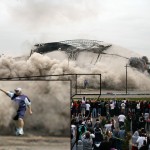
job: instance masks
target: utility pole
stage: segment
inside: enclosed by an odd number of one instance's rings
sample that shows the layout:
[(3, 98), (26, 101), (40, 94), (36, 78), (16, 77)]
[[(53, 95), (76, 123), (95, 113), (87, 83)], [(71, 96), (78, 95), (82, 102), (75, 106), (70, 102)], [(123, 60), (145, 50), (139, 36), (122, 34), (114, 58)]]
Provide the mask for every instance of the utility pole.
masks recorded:
[(68, 57), (68, 69), (69, 67), (69, 55)]
[(127, 68), (130, 67), (126, 64), (125, 68), (126, 66), (126, 95), (128, 91), (128, 80), (127, 79), (128, 73)]

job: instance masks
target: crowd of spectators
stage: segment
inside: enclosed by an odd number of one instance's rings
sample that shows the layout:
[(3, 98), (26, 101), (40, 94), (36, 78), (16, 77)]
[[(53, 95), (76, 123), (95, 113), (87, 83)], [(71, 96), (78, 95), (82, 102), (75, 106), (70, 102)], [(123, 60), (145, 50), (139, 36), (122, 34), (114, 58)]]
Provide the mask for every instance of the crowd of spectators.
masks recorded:
[(87, 99), (83, 96), (82, 100), (72, 100), (71, 111), (71, 148), (74, 150), (149, 150), (149, 136), (150, 128), (149, 124), (150, 120), (150, 102), (144, 100), (134, 101), (125, 99), (119, 100), (111, 99), (113, 100), (105, 100)]

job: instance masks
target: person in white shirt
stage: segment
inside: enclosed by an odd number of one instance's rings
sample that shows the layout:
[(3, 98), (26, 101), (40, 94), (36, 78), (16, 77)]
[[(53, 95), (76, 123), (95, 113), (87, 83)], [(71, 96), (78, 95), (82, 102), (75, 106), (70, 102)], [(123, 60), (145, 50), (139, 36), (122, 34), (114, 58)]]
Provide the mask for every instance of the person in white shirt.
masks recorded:
[(137, 103), (136, 107), (137, 111), (137, 113), (140, 113), (140, 103)]
[(137, 132), (136, 130), (132, 136), (132, 142), (135, 146), (137, 140), (139, 137), (139, 131), (137, 129)]
[(121, 112), (125, 113), (125, 108), (126, 104), (125, 103), (121, 103)]
[(90, 113), (90, 107), (91, 107), (89, 103), (87, 101), (86, 104), (86, 111), (85, 116), (88, 117)]
[(119, 127), (124, 126), (124, 123), (126, 118), (124, 114), (123, 113), (118, 116)]
[(111, 117), (114, 117), (114, 111), (115, 105), (113, 100), (110, 104), (110, 113)]
[(77, 128), (73, 123), (71, 126), (71, 144), (72, 150), (76, 150), (76, 143), (74, 142), (76, 142)]
[(104, 125), (106, 133), (108, 131), (112, 131), (112, 126), (111, 122), (109, 122)]
[(138, 145), (138, 150), (140, 149), (144, 142), (145, 140), (147, 144), (147, 137), (143, 134), (141, 134), (138, 138), (136, 142)]

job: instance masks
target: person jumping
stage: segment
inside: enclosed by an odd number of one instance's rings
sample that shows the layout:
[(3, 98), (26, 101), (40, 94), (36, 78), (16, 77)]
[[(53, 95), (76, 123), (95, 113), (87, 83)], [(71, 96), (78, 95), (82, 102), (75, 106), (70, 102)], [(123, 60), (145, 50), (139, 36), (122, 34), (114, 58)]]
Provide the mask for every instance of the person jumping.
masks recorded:
[(31, 103), (30, 99), (26, 96), (27, 95), (22, 94), (22, 90), (21, 88), (17, 88), (13, 91), (15, 92), (6, 91), (2, 89), (0, 89), (0, 91), (4, 92), (5, 94), (11, 98), (11, 100), (15, 101), (17, 103), (18, 107), (17, 113), (15, 117), (14, 118), (15, 121), (17, 121), (16, 135), (23, 135), (24, 133), (23, 129), (24, 125), (24, 120), (23, 120), (25, 115), (26, 109), (27, 107), (29, 111), (30, 116), (32, 114)]

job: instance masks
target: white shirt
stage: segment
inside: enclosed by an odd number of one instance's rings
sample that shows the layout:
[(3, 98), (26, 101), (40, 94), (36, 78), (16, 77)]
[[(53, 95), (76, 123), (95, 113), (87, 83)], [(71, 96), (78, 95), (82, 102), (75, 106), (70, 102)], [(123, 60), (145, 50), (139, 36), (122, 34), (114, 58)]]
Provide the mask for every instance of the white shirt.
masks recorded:
[(145, 113), (144, 116), (145, 120), (148, 120), (149, 116), (149, 113)]
[(111, 131), (112, 124), (105, 124), (105, 126), (104, 126), (106, 131), (109, 130), (107, 131)]
[(122, 109), (125, 109), (125, 103), (122, 103), (121, 105)]
[(140, 149), (143, 144), (143, 143), (145, 139), (147, 143), (147, 138), (145, 137), (141, 137), (143, 136), (139, 137), (136, 142), (137, 144), (138, 142), (138, 149)]
[(71, 127), (73, 131), (73, 135), (75, 138), (76, 134), (76, 126), (75, 125), (71, 125)]
[(122, 102), (126, 104), (126, 100), (122, 100), (124, 101)]
[(138, 109), (140, 109), (140, 104), (138, 103), (136, 107)]
[(135, 131), (133, 135), (134, 136), (139, 137), (139, 132), (137, 131)]
[(89, 105), (91, 104), (86, 104), (86, 110), (89, 111), (91, 106)]
[(118, 118), (119, 122), (124, 122), (126, 118), (125, 115), (119, 115)]
[(110, 103), (110, 108), (113, 109), (114, 109), (115, 106), (113, 102), (111, 105)]

